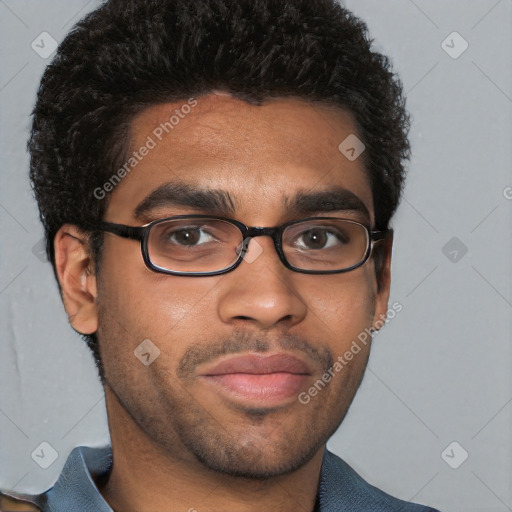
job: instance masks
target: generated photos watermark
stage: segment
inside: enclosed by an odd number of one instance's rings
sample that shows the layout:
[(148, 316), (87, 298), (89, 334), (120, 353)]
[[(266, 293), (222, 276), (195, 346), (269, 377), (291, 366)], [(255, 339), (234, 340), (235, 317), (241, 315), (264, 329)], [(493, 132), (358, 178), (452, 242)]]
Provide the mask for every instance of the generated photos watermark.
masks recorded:
[(317, 396), (320, 391), (324, 389), (335, 376), (341, 372), (358, 353), (362, 350), (362, 346), (366, 346), (372, 338), (372, 334), (376, 331), (380, 330), (384, 325), (394, 319), (398, 313), (402, 311), (403, 305), (398, 302), (394, 302), (385, 315), (382, 315), (380, 319), (376, 321), (373, 329), (367, 327), (363, 331), (358, 334), (357, 339), (354, 339), (349, 349), (345, 351), (343, 355), (339, 355), (333, 365), (306, 391), (299, 393), (298, 400), (300, 403), (305, 405), (309, 403), (313, 397)]
[(119, 183), (163, 140), (165, 136), (172, 132), (182, 119), (186, 117), (198, 103), (196, 99), (192, 97), (169, 117), (169, 120), (159, 124), (152, 132), (152, 134), (147, 136), (145, 143), (135, 151), (132, 154), (120, 168), (100, 187), (94, 189), (93, 194), (96, 199), (101, 200), (105, 198), (108, 193), (112, 192)]

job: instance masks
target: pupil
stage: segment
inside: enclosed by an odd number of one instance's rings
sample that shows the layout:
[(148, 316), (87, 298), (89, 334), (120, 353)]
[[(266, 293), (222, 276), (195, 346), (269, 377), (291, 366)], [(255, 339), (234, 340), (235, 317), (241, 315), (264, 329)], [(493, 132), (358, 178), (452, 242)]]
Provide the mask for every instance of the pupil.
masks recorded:
[(187, 245), (187, 244), (192, 245), (196, 243), (199, 239), (199, 234), (197, 230), (181, 230), (176, 233), (176, 238), (178, 242)]

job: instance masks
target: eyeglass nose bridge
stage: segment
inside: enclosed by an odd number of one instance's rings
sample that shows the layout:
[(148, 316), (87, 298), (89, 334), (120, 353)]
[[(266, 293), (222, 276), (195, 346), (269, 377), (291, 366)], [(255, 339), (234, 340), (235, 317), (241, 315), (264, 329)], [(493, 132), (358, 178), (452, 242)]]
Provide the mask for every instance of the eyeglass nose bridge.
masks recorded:
[(244, 237), (249, 238), (260, 236), (270, 236), (274, 238), (276, 233), (281, 229), (277, 227), (248, 227)]
[(244, 257), (243, 256), (247, 253), (249, 244), (251, 239), (256, 237), (263, 236), (269, 236), (273, 239), (274, 245), (279, 256), (282, 261), (284, 256), (282, 252), (280, 241), (279, 234), (281, 230), (279, 227), (247, 227), (244, 236), (240, 249), (240, 256)]

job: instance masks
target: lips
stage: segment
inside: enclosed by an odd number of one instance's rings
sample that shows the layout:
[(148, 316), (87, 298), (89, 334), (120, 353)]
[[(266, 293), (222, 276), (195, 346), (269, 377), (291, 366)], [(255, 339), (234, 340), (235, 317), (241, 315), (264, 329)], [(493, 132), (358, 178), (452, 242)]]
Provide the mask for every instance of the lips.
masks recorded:
[(213, 388), (216, 394), (220, 392), (229, 399), (260, 407), (275, 406), (296, 396), (305, 387), (307, 380), (312, 373), (308, 365), (296, 357), (286, 354), (276, 354), (264, 357), (255, 355), (236, 356), (218, 363), (211, 367), (203, 369), (200, 375), (202, 381)]
[(288, 373), (299, 375), (307, 375), (311, 374), (309, 366), (299, 359), (293, 356), (285, 354), (276, 354), (274, 355), (265, 357), (254, 355), (238, 356), (225, 360), (202, 372), (202, 375), (209, 376), (231, 374), (237, 373), (254, 374)]

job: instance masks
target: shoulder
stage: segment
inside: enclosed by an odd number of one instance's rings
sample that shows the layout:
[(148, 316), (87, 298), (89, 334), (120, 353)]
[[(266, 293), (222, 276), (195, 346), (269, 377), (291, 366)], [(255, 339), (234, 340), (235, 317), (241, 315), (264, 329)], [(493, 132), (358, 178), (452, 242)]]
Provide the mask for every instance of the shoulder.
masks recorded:
[(95, 448), (81, 446), (73, 449), (69, 455), (57, 480), (51, 488), (40, 494), (31, 495), (8, 491), (0, 490), (0, 512), (23, 511), (60, 512), (112, 512), (112, 510), (104, 500), (95, 484), (107, 477), (112, 465), (112, 452), (110, 446)]
[(0, 492), (0, 512), (8, 512), (23, 511), (28, 512), (32, 511), (39, 512), (41, 509), (34, 503), (25, 499), (18, 497), (11, 496)]
[(438, 512), (436, 509), (422, 505), (407, 502), (396, 498), (371, 485), (358, 474), (344, 461), (339, 457), (326, 449), (324, 453), (320, 485), (320, 512), (335, 512), (345, 510), (350, 510), (354, 512)]

